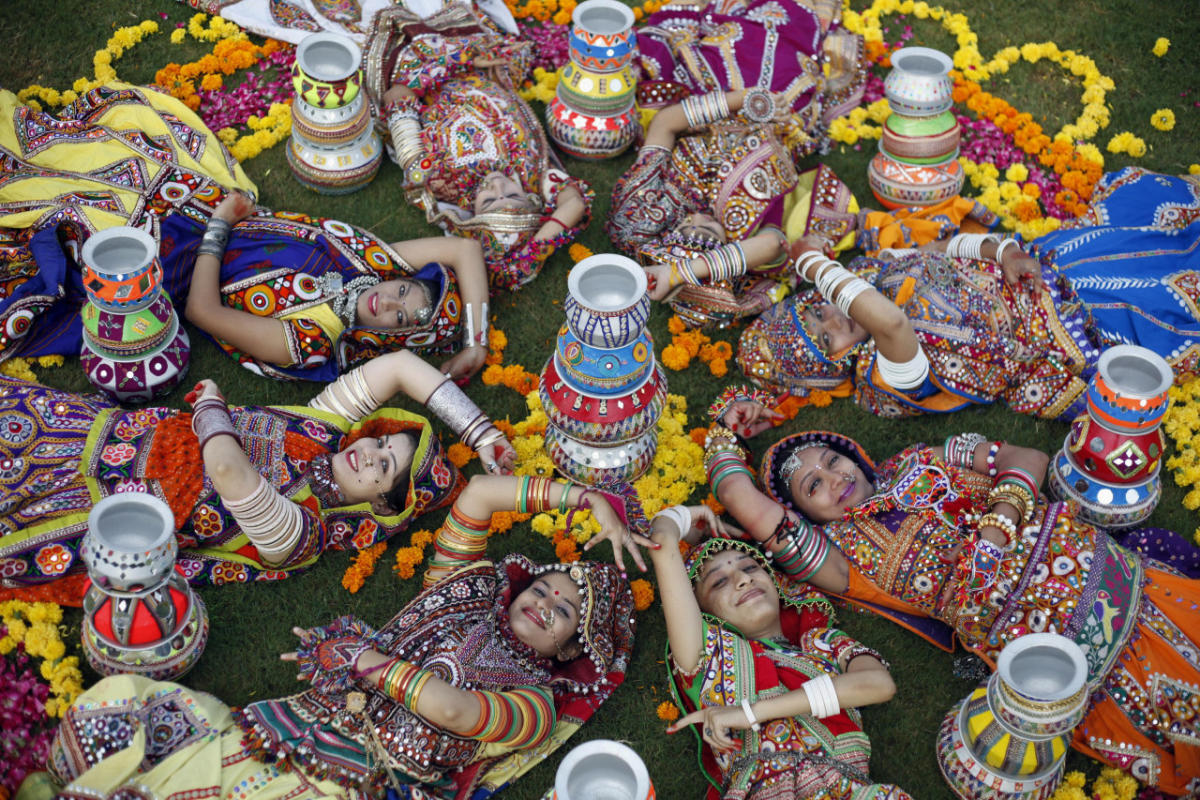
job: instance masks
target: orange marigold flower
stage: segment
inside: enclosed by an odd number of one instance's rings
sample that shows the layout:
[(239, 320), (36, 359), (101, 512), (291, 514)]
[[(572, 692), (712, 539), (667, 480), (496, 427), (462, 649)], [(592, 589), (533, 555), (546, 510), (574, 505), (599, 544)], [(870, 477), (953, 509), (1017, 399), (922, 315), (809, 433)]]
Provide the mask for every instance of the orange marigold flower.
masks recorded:
[(686, 558), (691, 549), (691, 545), (684, 541), (681, 540), (677, 542), (679, 551), (682, 556)]
[(673, 344), (677, 345), (683, 348), (687, 351), (689, 358), (693, 358), (697, 357), (703, 344), (709, 341), (708, 337), (698, 330), (691, 330), (673, 337)]
[(493, 425), (503, 433), (509, 439), (513, 438), (516, 434), (514, 426), (506, 419), (497, 419), (493, 420)]
[(687, 327), (683, 320), (677, 315), (673, 315), (668, 322), (668, 329), (671, 334), (676, 335), (684, 333), (687, 329)]
[(716, 357), (726, 360), (732, 357), (733, 353), (730, 343), (723, 341), (719, 341), (714, 344), (716, 353)]
[(364, 584), (366, 578), (373, 574), (376, 562), (386, 549), (386, 543), (380, 542), (359, 552), (355, 557), (351, 566), (347, 569), (342, 578), (342, 586), (352, 593), (356, 593)]
[(677, 707), (672, 702), (664, 701), (657, 706), (656, 713), (659, 719), (668, 722), (673, 722), (679, 718), (680, 713)]
[(208, 91), (217, 91), (221, 89), (223, 85), (223, 80), (220, 75), (211, 74), (205, 76), (201, 83), (201, 89)]
[(560, 562), (565, 563), (572, 563), (580, 560), (580, 555), (576, 547), (575, 541), (571, 538), (564, 538), (555, 545), (555, 553)]
[(1022, 185), (1022, 193), (1027, 196), (1036, 199), (1041, 198), (1041, 189), (1036, 183), (1029, 182)]
[(808, 400), (811, 405), (818, 408), (829, 406), (832, 402), (833, 397), (831, 393), (820, 389), (814, 389), (810, 391)]
[(492, 386), (500, 384), (503, 379), (503, 368), (498, 365), (488, 365), (483, 371), (482, 376), (482, 380), (485, 385)]
[(434, 533), (426, 528), (413, 533), (411, 537), (411, 542), (413, 547), (423, 548), (434, 542)]
[(670, 369), (678, 371), (687, 368), (690, 363), (691, 358), (686, 349), (677, 345), (673, 344), (664, 348), (661, 355), (662, 364)]
[(1014, 206), (1014, 212), (1018, 219), (1024, 222), (1031, 221), (1041, 216), (1040, 208), (1036, 202), (1032, 201), (1022, 201)]
[(780, 424), (795, 417), (801, 408), (807, 404), (807, 398), (796, 396), (798, 395), (787, 394), (781, 401), (777, 403), (774, 409), (776, 412), (782, 415), (780, 419), (776, 421), (776, 425)]
[(583, 245), (578, 243), (573, 243), (568, 249), (568, 254), (573, 261), (577, 262), (594, 254), (590, 249)]
[(702, 427), (698, 427), (693, 429), (689, 432), (689, 436), (694, 443), (702, 447), (707, 437), (707, 428)]
[(724, 359), (713, 359), (708, 365), (712, 375), (716, 377), (722, 377), (726, 375), (728, 370), (728, 362)]
[(447, 457), (456, 467), (463, 468), (471, 459), (475, 458), (477, 454), (466, 445), (461, 443), (453, 443), (447, 449)]
[(653, 587), (647, 580), (639, 578), (634, 580), (630, 584), (634, 600), (636, 610), (640, 611), (644, 611), (650, 607), (654, 600), (654, 591)]
[(635, 21), (640, 21), (644, 18), (644, 13), (640, 7), (633, 9), (633, 14), (635, 18)]
[(194, 111), (198, 110), (201, 104), (201, 99), (195, 93), (183, 98), (184, 104), (190, 109)]
[(539, 381), (538, 376), (528, 372), (524, 372), (514, 384), (509, 384), (511, 388), (523, 395), (527, 395), (537, 390)]

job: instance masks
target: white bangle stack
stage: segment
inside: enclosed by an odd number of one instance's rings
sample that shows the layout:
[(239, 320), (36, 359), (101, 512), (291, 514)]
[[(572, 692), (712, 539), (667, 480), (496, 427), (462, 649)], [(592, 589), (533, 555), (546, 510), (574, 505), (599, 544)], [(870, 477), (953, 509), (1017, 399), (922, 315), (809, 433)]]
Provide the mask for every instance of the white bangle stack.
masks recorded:
[(812, 281), (825, 299), (835, 304), (846, 316), (850, 316), (850, 306), (857, 297), (872, 288), (871, 284), (820, 253), (810, 252), (800, 257), (797, 262), (797, 270), (801, 277), (814, 263)]
[(419, 117), (415, 109), (408, 107), (403, 107), (392, 111), (388, 118), (388, 126), (396, 162), (402, 167), (406, 168), (423, 155), (423, 146), (420, 136), (420, 126)]
[(1021, 249), (1020, 244), (1015, 238), (1005, 238), (997, 247), (994, 260), (998, 264), (1003, 264), (1003, 253), (1010, 247), (1016, 247), (1020, 251)]
[(825, 674), (805, 682), (802, 687), (805, 692), (809, 702), (811, 715), (816, 718), (821, 719), (836, 715), (840, 712), (840, 704), (830, 675)]
[(881, 353), (876, 354), (876, 365), (883, 380), (887, 385), (899, 390), (910, 390), (919, 387), (925, 380), (928, 375), (930, 365), (926, 355), (918, 344), (917, 354), (911, 359), (905, 362), (892, 362)]
[(686, 506), (680, 505), (676, 505), (662, 509), (654, 517), (664, 517), (670, 520), (678, 527), (680, 538), (686, 536), (690, 529), (692, 524), (691, 513)]
[(981, 249), (984, 242), (991, 241), (996, 241), (1000, 238), (994, 234), (964, 234), (960, 233), (951, 238), (947, 244), (946, 255), (957, 258), (965, 258), (977, 260), (982, 259)]

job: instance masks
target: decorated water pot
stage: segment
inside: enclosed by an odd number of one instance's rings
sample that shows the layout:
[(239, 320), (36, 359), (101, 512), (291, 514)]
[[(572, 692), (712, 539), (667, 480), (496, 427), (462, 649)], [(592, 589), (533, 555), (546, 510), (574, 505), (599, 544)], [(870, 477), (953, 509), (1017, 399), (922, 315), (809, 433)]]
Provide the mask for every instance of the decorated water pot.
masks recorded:
[(616, 444), (596, 444), (579, 441), (563, 433), (561, 429), (553, 426), (547, 426), (544, 441), (545, 450), (558, 471), (568, 479), (585, 485), (600, 486), (633, 481), (640, 477), (652, 463), (657, 450), (657, 429), (653, 427), (634, 439)]
[(636, 83), (632, 70), (628, 65), (612, 72), (600, 72), (588, 69), (574, 62), (569, 62), (560, 69), (560, 78), (556, 92), (558, 98), (573, 109), (588, 114), (599, 116), (615, 116), (628, 112), (635, 99)]
[(1001, 652), (995, 672), (986, 682), (953, 707), (941, 726), (936, 747), (939, 766), (950, 787), (962, 798), (1050, 798), (1061, 779), (1072, 730), (1082, 720), (1088, 704), (1087, 663), (1082, 649), (1067, 637), (1052, 633), (1033, 633), (1013, 640)]
[(101, 674), (137, 673), (161, 680), (178, 678), (197, 662), (208, 637), (208, 620), (204, 605), (174, 568), (178, 549), (175, 535), (173, 514), (166, 503), (147, 493), (129, 492), (112, 495), (98, 502), (90, 514), (81, 551), (91, 580), (84, 598), (83, 651), (91, 666)]
[(294, 132), (289, 141), (286, 153), (292, 173), (303, 185), (321, 194), (335, 195), (352, 193), (362, 188), (373, 179), (382, 164), (383, 150), (381, 139), (368, 126), (359, 137), (345, 144), (334, 147), (321, 147), (304, 139), (301, 133)]
[(361, 69), (361, 50), (350, 38), (325, 31), (306, 36), (297, 47), (292, 73), (293, 85), (296, 96), (313, 106), (324, 108), (330, 108), (348, 105), (359, 95), (363, 77)]
[(551, 426), (556, 427), (577, 441), (596, 444), (613, 444), (627, 441), (639, 436), (654, 427), (665, 405), (667, 390), (666, 376), (661, 367), (655, 363), (652, 370), (642, 382), (615, 395), (603, 396), (589, 393), (573, 385), (559, 373), (555, 357), (550, 357), (543, 370), (539, 382), (539, 395)]
[(933, 117), (907, 117), (897, 114), (891, 114), (885, 122), (879, 147), (882, 152), (899, 161), (912, 164), (928, 164), (941, 162), (957, 157), (961, 136), (960, 124), (950, 111)]
[(884, 81), (884, 91), (892, 112), (910, 116), (935, 116), (949, 110), (953, 103), (953, 79), (948, 75), (953, 66), (951, 58), (944, 53), (930, 48), (920, 47), (906, 47), (895, 51), (891, 56), (892, 69)]
[(118, 356), (95, 349), (85, 335), (80, 353), (81, 365), (90, 382), (122, 403), (143, 403), (168, 393), (176, 387), (186, 374), (189, 362), (190, 346), (186, 330), (178, 324), (178, 314), (172, 314), (169, 337), (156, 349), (139, 355)]
[(546, 109), (547, 132), (553, 142), (569, 154), (578, 158), (594, 160), (612, 157), (621, 154), (636, 140), (640, 129), (639, 115), (631, 97), (629, 108), (624, 112), (610, 116), (598, 116), (578, 111), (563, 102), (556, 95)]
[(640, 335), (649, 317), (650, 303), (644, 269), (633, 260), (617, 254), (596, 254), (579, 261), (568, 274), (568, 293), (563, 305), (568, 325), (580, 340), (595, 347), (616, 348), (630, 343)]
[(116, 226), (99, 231), (87, 239), (81, 250), (83, 284), (90, 301), (100, 309), (119, 313), (139, 310), (152, 303), (157, 296), (161, 281), (161, 271), (157, 259), (158, 247), (154, 237), (142, 229), (126, 226)]
[(631, 343), (612, 349), (593, 347), (580, 340), (565, 323), (559, 330), (554, 356), (556, 372), (576, 389), (600, 397), (608, 397), (627, 393), (634, 387), (643, 383), (653, 370), (655, 362), (653, 341), (648, 331), (643, 330), (640, 336)]
[(636, 35), (633, 28), (635, 19), (629, 6), (615, 0), (586, 0), (576, 6), (572, 14), (572, 27), (568, 39), (570, 59), (588, 69), (604, 72), (619, 69), (629, 63), (636, 51)]
[(912, 164), (896, 160), (881, 152), (872, 158), (868, 168), (868, 180), (872, 191), (881, 204), (890, 209), (912, 206), (934, 205), (959, 194), (966, 175), (956, 157), (935, 164)]
[(1134, 345), (1117, 345), (1101, 353), (1096, 372), (1088, 385), (1086, 413), (1075, 419), (1059, 453), (1055, 456), (1049, 478), (1050, 491), (1057, 497), (1074, 499), (1080, 506), (1080, 517), (1101, 527), (1116, 528), (1138, 524), (1151, 515), (1161, 495), (1160, 470), (1166, 444), (1160, 426), (1169, 404), (1168, 391), (1175, 377), (1167, 361), (1153, 351)]
[(565, 756), (556, 772), (553, 792), (548, 795), (553, 800), (653, 800), (656, 795), (645, 764), (635, 751), (626, 745), (612, 740), (598, 739), (578, 745)]
[(293, 132), (301, 135), (305, 141), (320, 147), (333, 148), (347, 145), (362, 135), (371, 123), (370, 109), (364, 95), (360, 94), (347, 105), (328, 109), (312, 106), (298, 96), (293, 99)]
[(176, 313), (167, 295), (160, 291), (149, 305), (137, 311), (120, 313), (104, 310), (89, 301), (81, 310), (84, 337), (94, 351), (120, 357), (130, 357), (141, 356), (159, 349), (176, 333), (177, 324)]

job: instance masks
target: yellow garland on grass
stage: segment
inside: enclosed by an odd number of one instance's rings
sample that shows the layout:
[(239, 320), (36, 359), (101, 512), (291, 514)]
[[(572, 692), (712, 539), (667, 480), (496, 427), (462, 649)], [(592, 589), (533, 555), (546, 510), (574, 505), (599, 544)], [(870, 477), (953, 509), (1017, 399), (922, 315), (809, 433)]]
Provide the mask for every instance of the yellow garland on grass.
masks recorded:
[[(1196, 438), (1200, 431), (1200, 378), (1193, 378), (1180, 385), (1170, 387), (1171, 405), (1163, 420), (1163, 431), (1173, 440), (1175, 453), (1167, 459), (1166, 466), (1171, 469), (1177, 485), (1190, 489), (1183, 499), (1183, 506), (1190, 510), (1200, 510), (1200, 441)], [(1200, 546), (1200, 528), (1194, 534), (1195, 542)]]
[(0, 602), (0, 615), (7, 630), (6, 636), (0, 637), (0, 655), (7, 655), (23, 642), (26, 651), (30, 656), (41, 659), (40, 672), (42, 678), (49, 682), (51, 697), (46, 700), (45, 710), (48, 717), (61, 717), (83, 690), (83, 680), (78, 656), (65, 656), (66, 650), (61, 635), (62, 608), (56, 604), (47, 602), (29, 603), (17, 600)]
[(60, 366), (64, 363), (62, 355), (47, 355), (31, 358), (13, 357), (0, 363), (0, 374), (32, 382), (38, 382), (37, 375), (33, 372), (32, 367), (35, 363), (39, 366), (46, 367), (55, 367)]
[(1088, 780), (1083, 772), (1076, 771), (1068, 772), (1050, 800), (1133, 800), (1140, 788), (1139, 782), (1130, 775), (1115, 767), (1104, 767), (1097, 778), (1093, 782), (1091, 792), (1084, 791)]
[(79, 95), (104, 84), (117, 80), (117, 74), (112, 64), (149, 35), (159, 31), (158, 22), (151, 20), (146, 20), (135, 26), (118, 28), (107, 41), (105, 48), (96, 51), (93, 57), (94, 76), (90, 79), (82, 78), (75, 81), (71, 89), (62, 92), (35, 84), (20, 90), (17, 94), (18, 99), (36, 110), (41, 110), (39, 100), (51, 106), (65, 105), (75, 101)]

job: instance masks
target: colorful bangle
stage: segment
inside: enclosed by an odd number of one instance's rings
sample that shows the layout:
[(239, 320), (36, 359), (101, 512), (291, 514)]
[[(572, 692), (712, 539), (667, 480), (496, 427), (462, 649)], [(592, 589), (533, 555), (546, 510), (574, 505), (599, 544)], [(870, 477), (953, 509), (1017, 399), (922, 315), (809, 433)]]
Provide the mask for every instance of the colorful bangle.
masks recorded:
[(994, 527), (1000, 530), (1005, 536), (1006, 539), (1004, 547), (1008, 547), (1016, 537), (1017, 533), (1016, 523), (1008, 517), (995, 511), (986, 514), (981, 517), (978, 522), (977, 529), (981, 530), (986, 527)]
[(987, 470), (987, 474), (991, 477), (996, 477), (997, 473), (996, 458), (1003, 445), (1001, 441), (994, 441), (989, 448), (986, 458)]
[(752, 389), (743, 383), (742, 385), (726, 387), (708, 408), (707, 412), (710, 419), (719, 423), (732, 404), (747, 401), (756, 402), (766, 407), (770, 407), (774, 401), (774, 397), (770, 392), (760, 389)]
[(975, 432), (964, 432), (947, 437), (944, 444), (945, 459), (948, 464), (965, 469), (974, 469), (974, 454), (979, 445), (987, 441), (983, 435)]

